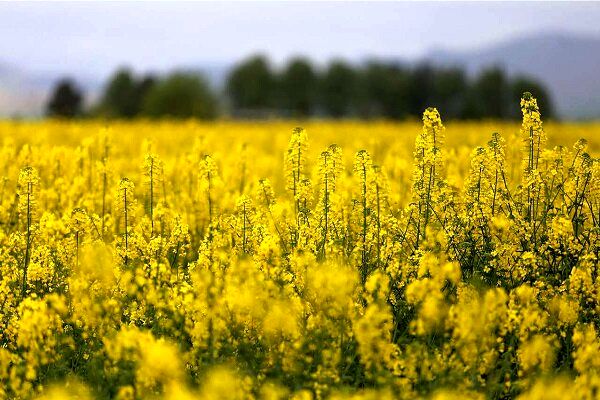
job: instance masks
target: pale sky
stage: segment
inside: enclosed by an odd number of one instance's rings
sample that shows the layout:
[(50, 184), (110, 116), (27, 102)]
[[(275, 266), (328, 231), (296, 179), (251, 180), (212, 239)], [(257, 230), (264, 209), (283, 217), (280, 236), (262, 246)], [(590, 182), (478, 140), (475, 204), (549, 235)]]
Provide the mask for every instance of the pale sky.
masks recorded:
[(519, 3), (412, 3), (338, 2), (139, 3), (0, 3), (0, 64), (7, 63), (34, 71), (66, 71), (105, 75), (119, 65), (129, 65), (139, 70), (163, 70), (178, 66), (200, 66), (209, 64), (228, 64), (259, 50), (279, 62), (292, 55), (306, 55), (321, 63), (335, 56), (355, 60), (371, 56), (379, 57), (416, 58), (434, 48), (468, 50), (528, 33), (550, 31), (600, 36), (600, 3)]

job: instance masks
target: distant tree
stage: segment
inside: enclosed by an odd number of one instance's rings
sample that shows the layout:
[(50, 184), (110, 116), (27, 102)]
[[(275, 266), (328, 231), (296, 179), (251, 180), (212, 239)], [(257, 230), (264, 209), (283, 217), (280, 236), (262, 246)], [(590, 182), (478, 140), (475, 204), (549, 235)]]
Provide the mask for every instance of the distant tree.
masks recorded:
[(430, 64), (421, 64), (414, 68), (410, 73), (407, 97), (409, 114), (415, 116), (420, 117), (425, 109), (432, 105), (435, 95), (435, 70)]
[(360, 108), (362, 116), (369, 117), (376, 117), (381, 116), (393, 119), (397, 119), (406, 117), (408, 110), (408, 93), (410, 88), (409, 71), (401, 65), (387, 64), (374, 61), (370, 61), (365, 67), (362, 72), (360, 81), (361, 93), (359, 97), (361, 104)]
[(258, 55), (250, 58), (242, 62), (233, 69), (228, 76), (226, 84), (226, 90), (234, 110), (263, 110), (274, 106), (274, 77), (268, 62), (265, 57)]
[(357, 73), (351, 66), (342, 61), (332, 61), (329, 65), (322, 78), (319, 87), (319, 102), (322, 106), (325, 113), (329, 116), (337, 118), (354, 114), (357, 106), (359, 93), (359, 83)]
[(52, 116), (70, 118), (81, 115), (83, 98), (83, 94), (77, 87), (73, 80), (66, 78), (59, 81), (54, 88), (46, 107), (47, 115)]
[(309, 60), (301, 57), (290, 60), (280, 77), (278, 84), (278, 88), (279, 100), (285, 109), (290, 111), (294, 116), (309, 116), (314, 110), (317, 91), (317, 76)]
[(135, 86), (134, 98), (135, 98), (137, 106), (138, 107), (137, 112), (141, 112), (142, 106), (145, 98), (149, 92), (154, 86), (157, 82), (157, 78), (150, 74), (148, 74), (138, 79)]
[(504, 119), (509, 117), (510, 89), (510, 84), (503, 70), (498, 67), (492, 67), (481, 72), (472, 85), (465, 109), (465, 118), (493, 118)]
[(538, 105), (542, 114), (543, 118), (554, 118), (555, 114), (550, 93), (543, 84), (525, 76), (518, 76), (513, 81), (511, 85), (510, 102), (510, 117), (514, 119), (521, 119), (521, 112), (519, 104), (521, 96), (525, 92), (530, 92), (537, 99)]
[(194, 117), (204, 119), (210, 119), (216, 117), (217, 113), (217, 100), (205, 81), (199, 76), (195, 74), (179, 73), (174, 73), (151, 87), (143, 102), (142, 111), (143, 115), (153, 117), (186, 118)]
[(137, 116), (141, 111), (143, 101), (150, 88), (154, 85), (155, 79), (151, 76), (147, 76), (139, 80), (128, 68), (121, 68), (114, 73), (106, 87), (100, 103), (99, 113), (109, 117), (124, 118), (131, 118)]
[(431, 106), (437, 107), (439, 111), (444, 118), (451, 119), (460, 118), (469, 85), (465, 72), (458, 68), (449, 68), (436, 70), (434, 76), (433, 92), (431, 102)]
[(110, 79), (104, 92), (101, 102), (101, 108), (103, 113), (110, 117), (129, 118), (133, 117), (139, 110), (139, 105), (136, 104), (134, 96), (136, 83), (133, 75), (129, 69), (123, 68), (116, 71), (114, 75)]

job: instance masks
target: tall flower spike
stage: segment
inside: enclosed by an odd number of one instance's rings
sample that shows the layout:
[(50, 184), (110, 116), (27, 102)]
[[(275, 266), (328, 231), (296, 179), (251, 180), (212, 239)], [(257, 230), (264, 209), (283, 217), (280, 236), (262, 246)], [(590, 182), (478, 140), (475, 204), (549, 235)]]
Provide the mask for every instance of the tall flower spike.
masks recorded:
[(526, 197), (524, 200), (525, 211), (524, 216), (527, 221), (534, 221), (536, 217), (536, 199), (541, 188), (541, 178), (538, 169), (540, 158), (546, 142), (546, 136), (543, 129), (540, 112), (535, 98), (529, 92), (525, 92), (522, 97), (521, 102), (521, 108), (523, 116), (521, 131), (521, 135), (524, 141), (524, 149), (526, 154), (523, 158), (523, 165), (522, 188)]
[(85, 234), (87, 226), (89, 222), (89, 218), (86, 212), (83, 208), (76, 208), (72, 210), (70, 224), (71, 229), (75, 237), (76, 251), (76, 266), (79, 266), (79, 252), (81, 240), (81, 235)]
[(320, 254), (324, 259), (326, 250), (326, 244), (328, 239), (331, 204), (331, 194), (335, 191), (336, 183), (336, 177), (337, 173), (336, 168), (336, 161), (339, 165), (339, 161), (335, 158), (340, 156), (333, 153), (338, 151), (338, 147), (333, 145), (321, 153), (319, 167), (320, 191), (320, 208), (319, 212), (322, 216), (321, 226), (322, 236), (320, 247)]
[(433, 108), (427, 108), (423, 114), (423, 126), (421, 132), (416, 138), (414, 155), (415, 161), (415, 168), (413, 172), (413, 204), (417, 207), (416, 232), (416, 246), (418, 249), (421, 239), (425, 239), (427, 226), (431, 217), (432, 211), (432, 204), (437, 201), (438, 189), (442, 180), (443, 160), (442, 146), (444, 141), (444, 133), (445, 129), (437, 109)]
[(529, 92), (525, 92), (522, 97), (521, 102), (521, 110), (523, 116), (521, 130), (521, 135), (524, 139), (526, 152), (525, 163), (525, 173), (530, 174), (538, 168), (540, 156), (545, 146), (546, 138), (542, 125), (541, 116), (536, 99)]
[(376, 235), (375, 239), (376, 243), (377, 259), (378, 265), (381, 261), (381, 238), (382, 222), (384, 219), (384, 211), (387, 207), (389, 195), (388, 194), (388, 183), (387, 178), (381, 166), (377, 165), (373, 165), (372, 182), (372, 186), (374, 198), (374, 203), (376, 227)]
[(294, 200), (294, 206), (296, 218), (296, 232), (292, 234), (292, 247), (296, 246), (298, 232), (302, 221), (301, 214), (307, 215), (302, 212), (302, 198), (305, 193), (301, 193), (305, 187), (303, 183), (306, 179), (305, 172), (306, 155), (308, 148), (308, 139), (306, 131), (302, 127), (297, 127), (293, 129), (284, 160), (284, 164), (286, 181), (286, 189), (292, 192)]
[(367, 272), (367, 234), (368, 226), (367, 217), (369, 212), (368, 197), (368, 189), (370, 178), (372, 171), (372, 161), (369, 153), (365, 150), (361, 150), (356, 154), (353, 167), (355, 175), (358, 177), (360, 184), (361, 230), (361, 276), (363, 284), (366, 280)]
[(18, 205), (19, 215), (25, 219), (26, 231), (26, 248), (23, 269), (22, 294), (25, 295), (27, 288), (27, 275), (31, 254), (31, 244), (33, 224), (36, 216), (37, 203), (36, 201), (37, 189), (39, 182), (39, 176), (36, 169), (28, 165), (20, 171), (18, 182), (18, 188), (19, 200)]
[(292, 191), (294, 199), (296, 199), (301, 181), (304, 177), (306, 155), (308, 148), (308, 139), (306, 131), (302, 127), (297, 127), (292, 131), (292, 135), (289, 142), (287, 151), (285, 155), (285, 172), (288, 190)]
[[(492, 191), (491, 215), (494, 216), (497, 210), (502, 207), (501, 200), (506, 200), (509, 195), (508, 190), (508, 186), (506, 182), (505, 165), (505, 141), (499, 133), (495, 132), (492, 134), (492, 138), (488, 143), (488, 147), (487, 152), (489, 156), (490, 169), (491, 169), (490, 173), (493, 174)], [(509, 210), (511, 211), (509, 203)]]
[[(339, 175), (344, 171), (343, 157), (342, 148), (336, 144), (332, 144), (328, 147), (328, 151), (331, 155), (331, 165), (334, 179), (336, 184)], [(335, 187), (331, 190), (335, 191)]]
[(201, 192), (204, 192), (206, 195), (208, 212), (209, 216), (209, 228), (210, 230), (212, 225), (213, 219), (213, 211), (214, 206), (213, 201), (213, 190), (215, 181), (218, 177), (218, 171), (217, 166), (214, 160), (209, 154), (205, 155), (200, 163), (200, 184)]
[(239, 231), (239, 236), (241, 241), (240, 246), (243, 254), (248, 254), (252, 251), (250, 250), (251, 232), (253, 227), (255, 211), (251, 199), (246, 195), (241, 195), (236, 202), (236, 211), (237, 217), (235, 220), (237, 227), (236, 227)]
[(333, 192), (335, 185), (333, 175), (333, 165), (332, 154), (328, 151), (323, 151), (320, 156), (319, 173), (321, 198), (322, 200), (322, 205), (325, 218), (325, 232), (327, 229), (327, 215), (329, 208), (329, 197), (332, 190)]
[(129, 244), (129, 232), (131, 228), (132, 217), (135, 203), (134, 192), (134, 185), (132, 181), (127, 178), (122, 178), (119, 184), (117, 199), (117, 204), (123, 213), (124, 235), (125, 254), (124, 259), (125, 266), (128, 264)]
[(466, 194), (467, 213), (474, 216), (477, 219), (487, 220), (491, 215), (491, 205), (493, 197), (489, 175), (488, 161), (490, 157), (486, 148), (482, 147), (478, 147), (471, 152), (471, 164), (470, 171), (465, 184)]
[(101, 220), (101, 230), (102, 238), (104, 238), (105, 230), (105, 217), (107, 210), (106, 198), (106, 194), (108, 189), (108, 180), (109, 172), (108, 161), (110, 149), (110, 132), (108, 128), (103, 128), (100, 133), (100, 141), (102, 149), (102, 152), (100, 172), (102, 177), (102, 197)]
[(160, 189), (160, 185), (162, 181), (163, 165), (157, 155), (150, 153), (145, 155), (143, 170), (146, 184), (148, 188), (147, 208), (151, 221), (151, 237), (154, 236), (154, 211), (156, 207), (157, 199), (156, 193)]
[(28, 166), (21, 169), (18, 179), (19, 203), (19, 214), (27, 218), (28, 225), (36, 215), (36, 208), (37, 204), (36, 200), (37, 194), (37, 190), (39, 183), (39, 176), (37, 170), (30, 166)]
[(286, 242), (279, 227), (278, 223), (273, 214), (272, 208), (276, 203), (276, 199), (275, 194), (269, 179), (265, 178), (259, 180), (259, 184), (257, 190), (257, 198), (260, 204), (264, 205), (265, 209), (269, 215), (275, 229), (280, 240), (281, 244), (285, 251), (287, 250)]

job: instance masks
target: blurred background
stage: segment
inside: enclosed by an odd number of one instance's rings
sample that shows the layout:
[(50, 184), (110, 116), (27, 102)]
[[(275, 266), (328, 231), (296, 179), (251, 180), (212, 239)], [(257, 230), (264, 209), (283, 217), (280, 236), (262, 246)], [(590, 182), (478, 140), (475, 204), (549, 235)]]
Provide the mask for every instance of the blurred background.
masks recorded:
[(518, 2), (496, 3), (295, 2), (123, 3), (41, 3), (15, 2), (0, 4), (0, 116), (4, 118), (38, 118), (42, 116), (120, 118), (149, 117), (196, 118), (376, 118), (399, 119), (418, 117), (426, 106), (437, 106), (445, 119), (519, 118), (519, 96), (529, 90), (540, 100), (543, 116), (564, 120), (598, 119), (600, 110), (600, 3), (522, 3)]

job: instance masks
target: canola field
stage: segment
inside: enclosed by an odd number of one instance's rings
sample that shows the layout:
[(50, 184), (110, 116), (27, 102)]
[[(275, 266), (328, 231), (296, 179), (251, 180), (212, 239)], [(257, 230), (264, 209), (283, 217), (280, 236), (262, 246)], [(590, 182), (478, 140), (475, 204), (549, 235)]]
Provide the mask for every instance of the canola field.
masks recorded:
[(423, 120), (403, 123), (310, 121), (298, 127), (294, 121), (209, 123), (153, 121), (114, 122), (0, 121), (0, 399), (379, 399), (452, 398), (591, 399), (600, 397), (600, 159), (600, 124), (543, 123), (535, 99), (526, 93), (521, 101), (523, 122), (444, 123), (436, 109), (424, 110)]

